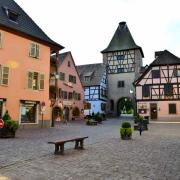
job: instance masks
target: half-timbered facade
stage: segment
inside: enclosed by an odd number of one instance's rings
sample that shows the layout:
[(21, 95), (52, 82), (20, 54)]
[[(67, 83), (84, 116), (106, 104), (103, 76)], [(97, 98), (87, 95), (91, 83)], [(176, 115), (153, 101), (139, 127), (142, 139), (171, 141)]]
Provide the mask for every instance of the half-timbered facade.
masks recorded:
[(100, 63), (96, 64), (92, 64), (77, 66), (80, 76), (82, 82), (84, 87), (84, 101), (90, 103), (90, 109), (86, 110), (85, 111), (85, 115), (86, 115), (99, 112), (100, 113), (105, 113), (106, 111), (107, 92), (107, 81), (106, 68), (104, 64)]
[[(0, 116), (3, 116), (7, 109), (13, 121), (14, 120), (19, 122), (20, 126), (27, 127), (31, 126), (35, 127), (42, 126), (50, 127), (51, 123), (51, 111), (49, 97), (49, 82), (50, 60), (50, 54), (53, 52), (58, 53), (63, 47), (49, 38), (39, 27), (22, 9), (14, 0), (1, 0), (0, 3)], [(43, 113), (43, 122), (41, 113)]]
[(180, 121), (180, 109), (179, 111), (180, 103), (180, 59), (165, 49), (164, 51), (156, 52), (155, 55), (155, 59), (149, 66), (145, 71), (135, 82), (136, 94), (137, 108), (137, 112), (143, 116), (147, 116), (153, 119), (163, 120), (167, 120), (171, 121), (176, 120)]
[(107, 67), (108, 85), (108, 112), (117, 115), (119, 111), (120, 113), (119, 107), (120, 109), (120, 103), (121, 99), (127, 97), (129, 100), (129, 98), (133, 99), (133, 93), (129, 93), (134, 91), (133, 85), (132, 83), (134, 82), (135, 78), (139, 76), (140, 69), (142, 65), (142, 59), (144, 56), (141, 47), (136, 45), (130, 32), (127, 26), (126, 22), (120, 22), (118, 27), (112, 39), (107, 48), (102, 51), (104, 65), (105, 63)]
[[(84, 112), (84, 89), (82, 84), (72, 55), (71, 52), (64, 52), (66, 53), (59, 54), (58, 57), (58, 64), (56, 64), (55, 58), (57, 57), (53, 56), (51, 58), (50, 80), (50, 99), (56, 99), (53, 110), (54, 117), (52, 117), (56, 120), (63, 120), (63, 111), (67, 116), (67, 120), (78, 119), (83, 119), (84, 115), (83, 110)], [(56, 73), (56, 65), (58, 70)], [(55, 81), (57, 80), (57, 86), (55, 82)]]

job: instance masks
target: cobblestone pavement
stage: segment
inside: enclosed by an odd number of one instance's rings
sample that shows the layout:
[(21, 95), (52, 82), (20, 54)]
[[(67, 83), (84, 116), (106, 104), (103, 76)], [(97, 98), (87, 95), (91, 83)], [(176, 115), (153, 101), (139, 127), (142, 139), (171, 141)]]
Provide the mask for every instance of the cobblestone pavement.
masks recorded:
[[(119, 119), (110, 119), (97, 126), (91, 127), (85, 125), (85, 123), (75, 122), (65, 125), (57, 125), (57, 127), (48, 129), (29, 129), (19, 130), (15, 139), (0, 139), (0, 180), (56, 180), (119, 180), (123, 179), (132, 180), (139, 180), (143, 179), (154, 180), (180, 180), (180, 124), (157, 124), (153, 123), (149, 125), (149, 130), (143, 132), (141, 137), (137, 131), (133, 133), (133, 140), (124, 141), (119, 138), (119, 129), (121, 122)], [(74, 144), (72, 143), (65, 145), (65, 155), (63, 156), (53, 154), (54, 146), (47, 144), (48, 141), (53, 140), (57, 140), (61, 137), (73, 136), (76, 135), (88, 135), (89, 137), (85, 142), (85, 150), (73, 150)]]

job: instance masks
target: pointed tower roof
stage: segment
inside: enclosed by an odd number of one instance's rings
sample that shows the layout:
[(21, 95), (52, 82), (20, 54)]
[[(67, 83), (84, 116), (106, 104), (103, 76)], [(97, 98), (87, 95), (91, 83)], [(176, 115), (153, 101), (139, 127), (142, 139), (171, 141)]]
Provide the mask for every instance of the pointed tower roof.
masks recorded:
[(123, 50), (134, 49), (139, 49), (142, 55), (143, 58), (144, 56), (144, 55), (141, 47), (137, 45), (136, 44), (130, 32), (126, 23), (127, 22), (120, 22), (118, 27), (114, 35), (107, 48), (100, 52), (103, 53), (117, 51)]

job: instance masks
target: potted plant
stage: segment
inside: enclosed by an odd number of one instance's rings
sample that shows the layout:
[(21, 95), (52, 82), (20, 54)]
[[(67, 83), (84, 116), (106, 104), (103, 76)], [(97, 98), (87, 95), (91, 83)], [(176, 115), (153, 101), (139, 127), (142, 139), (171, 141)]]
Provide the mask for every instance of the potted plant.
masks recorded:
[(121, 126), (120, 131), (121, 139), (126, 140), (128, 140), (132, 138), (132, 131), (131, 124), (128, 122), (123, 122), (122, 124), (122, 128)]
[(0, 128), (0, 137), (3, 138), (14, 138), (15, 136), (16, 131), (18, 128), (18, 123), (16, 121), (12, 120), (8, 112), (9, 111), (6, 111), (2, 119), (4, 120), (4, 126), (1, 130)]

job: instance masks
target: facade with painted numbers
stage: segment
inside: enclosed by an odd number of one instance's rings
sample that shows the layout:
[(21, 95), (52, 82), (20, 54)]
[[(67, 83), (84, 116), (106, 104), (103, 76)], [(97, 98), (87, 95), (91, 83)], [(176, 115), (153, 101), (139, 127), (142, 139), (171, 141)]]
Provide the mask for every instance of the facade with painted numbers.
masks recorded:
[(144, 56), (143, 52), (141, 47), (137, 45), (136, 44), (132, 36), (126, 23), (127, 22), (120, 22), (118, 27), (114, 35), (107, 48), (102, 51), (103, 57), (103, 62), (106, 66), (107, 68), (108, 90), (108, 101), (107, 112), (115, 116), (121, 114), (123, 110), (124, 107), (125, 106), (121, 104), (131, 103), (130, 102), (134, 101), (134, 90), (133, 83), (135, 79), (139, 76), (140, 69), (142, 65), (142, 59)]
[(63, 47), (49, 38), (38, 26), (19, 6), (19, 5), (12, 0), (1, 0), (0, 3), (0, 73), (0, 116), (4, 116), (3, 115), (7, 109), (12, 119), (18, 121), (23, 127), (28, 126), (37, 126), (41, 125), (41, 120), (40, 107), (41, 103), (45, 104), (47, 108), (44, 113), (44, 126), (50, 127), (51, 123), (51, 113), (49, 97), (49, 82), (50, 60), (50, 56), (52, 52), (58, 53)]
[(106, 67), (105, 65), (101, 63), (96, 63), (98, 64), (90, 64), (77, 66), (78, 71), (80, 75), (80, 77), (84, 87), (84, 97), (85, 103), (89, 103), (90, 105), (90, 107), (84, 110), (85, 114), (86, 115), (90, 115), (93, 113), (106, 113), (107, 92), (107, 80)]
[(170, 52), (166, 50), (163, 51), (155, 52), (155, 59), (146, 69), (138, 79), (134, 83), (136, 90), (137, 111), (140, 115), (144, 116), (148, 116), (151, 120), (180, 121), (180, 108), (179, 110), (180, 104), (180, 58), (176, 56)]
[[(67, 120), (83, 119), (84, 115), (84, 103), (83, 105), (84, 97), (84, 91), (83, 86), (79, 77), (79, 75), (72, 55), (71, 52), (64, 52), (66, 53), (59, 54), (58, 57), (58, 62), (56, 62), (56, 57), (54, 56), (51, 57), (50, 81), (50, 98), (51, 100), (55, 99), (55, 102), (53, 106), (53, 116), (54, 120), (59, 121), (63, 121), (63, 110), (66, 115)], [(57, 71), (56, 73), (56, 69), (57, 67)]]

